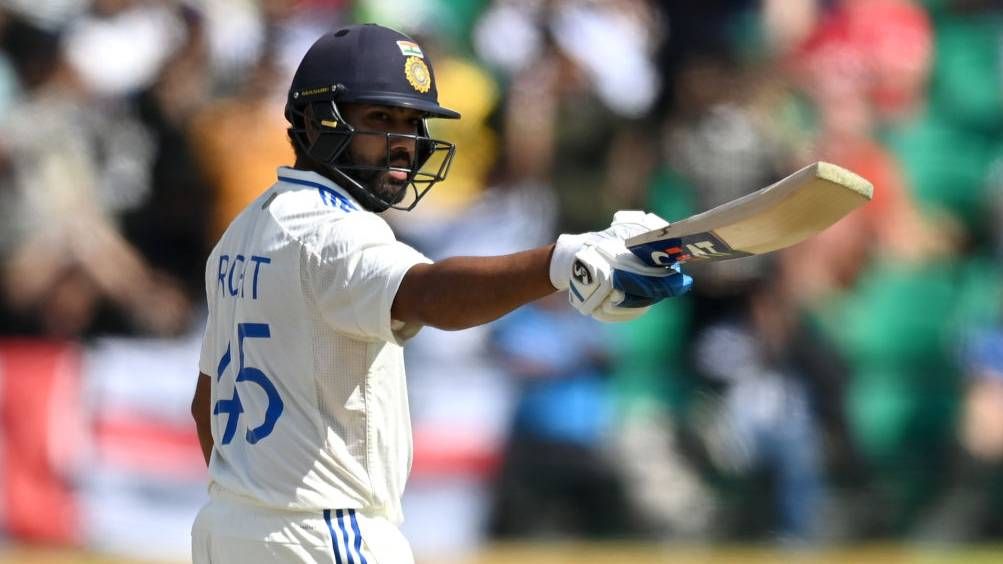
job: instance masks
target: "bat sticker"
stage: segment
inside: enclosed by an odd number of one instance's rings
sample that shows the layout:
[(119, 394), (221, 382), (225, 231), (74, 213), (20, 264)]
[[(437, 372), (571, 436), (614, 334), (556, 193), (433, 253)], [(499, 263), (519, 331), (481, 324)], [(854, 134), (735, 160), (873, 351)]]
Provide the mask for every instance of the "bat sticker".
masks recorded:
[(870, 182), (848, 170), (830, 163), (816, 162), (771, 185), (696, 215), (630, 238), (626, 242), (627, 247), (646, 264), (660, 266), (689, 261), (717, 261), (768, 253), (794, 245), (827, 228), (870, 200), (873, 195), (873, 187)]

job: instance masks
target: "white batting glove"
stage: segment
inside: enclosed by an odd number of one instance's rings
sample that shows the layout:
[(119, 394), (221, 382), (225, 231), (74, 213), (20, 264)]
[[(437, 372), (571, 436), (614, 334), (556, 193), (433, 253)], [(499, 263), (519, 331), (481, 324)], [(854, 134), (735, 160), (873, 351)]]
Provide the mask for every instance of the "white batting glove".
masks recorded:
[(662, 299), (680, 295), (688, 291), (693, 279), (682, 273), (677, 264), (670, 267), (654, 267), (646, 265), (625, 247), (623, 240), (609, 239), (594, 245), (588, 243), (576, 254), (570, 271), (569, 286), (569, 302), (581, 313), (605, 322), (620, 322), (632, 320), (644, 314), (653, 304)]
[(606, 240), (617, 240), (622, 241), (639, 234), (663, 227), (669, 223), (655, 214), (634, 210), (622, 210), (615, 213), (610, 227), (600, 232), (590, 232), (579, 234), (563, 234), (557, 240), (551, 260), (549, 274), (552, 285), (558, 290), (568, 290), (568, 276), (576, 254), (587, 244), (594, 245)]

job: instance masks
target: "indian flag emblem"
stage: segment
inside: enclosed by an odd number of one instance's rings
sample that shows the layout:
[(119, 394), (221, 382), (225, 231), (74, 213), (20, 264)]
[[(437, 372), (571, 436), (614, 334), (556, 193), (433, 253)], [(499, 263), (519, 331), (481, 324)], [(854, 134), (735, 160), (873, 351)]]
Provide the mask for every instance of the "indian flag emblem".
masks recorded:
[(423, 94), (429, 91), (431, 84), (431, 77), (428, 68), (422, 59), (414, 56), (409, 56), (405, 63), (405, 74), (408, 81), (415, 90)]
[(413, 56), (414, 57), (423, 58), (423, 53), (420, 47), (415, 42), (401, 40), (396, 42), (403, 55), (409, 57)]

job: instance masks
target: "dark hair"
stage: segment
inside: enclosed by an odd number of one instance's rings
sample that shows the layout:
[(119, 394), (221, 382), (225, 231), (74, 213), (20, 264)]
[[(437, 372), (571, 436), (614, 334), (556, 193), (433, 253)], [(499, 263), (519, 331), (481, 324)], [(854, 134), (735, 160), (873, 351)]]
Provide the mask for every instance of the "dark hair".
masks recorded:
[(289, 142), (292, 147), (295, 156), (296, 162), (304, 162), (306, 159), (306, 155), (301, 147), (299, 143), (296, 142), (292, 128), (287, 129), (287, 134)]
[(41, 28), (21, 18), (16, 17), (9, 20), (1, 31), (0, 48), (7, 53), (20, 82), (26, 90), (33, 90), (45, 84), (58, 68), (62, 57), (61, 46), (61, 38), (59, 34)]

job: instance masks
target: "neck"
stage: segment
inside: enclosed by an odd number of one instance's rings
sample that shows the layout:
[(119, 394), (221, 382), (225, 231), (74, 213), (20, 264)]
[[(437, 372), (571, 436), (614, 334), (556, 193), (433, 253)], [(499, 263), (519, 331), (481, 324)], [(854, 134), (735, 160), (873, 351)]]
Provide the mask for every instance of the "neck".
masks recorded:
[(349, 181), (333, 176), (328, 167), (320, 166), (316, 160), (312, 159), (305, 155), (297, 157), (293, 167), (294, 169), (313, 172), (322, 176), (346, 190), (366, 209), (373, 212), (378, 213), (387, 209), (387, 206), (382, 204), (378, 201), (364, 188), (352, 185)]
[(320, 172), (310, 159), (300, 156), (298, 156), (293, 164), (293, 168), (300, 170), (316, 172), (320, 174)]
[(334, 178), (326, 168), (318, 165), (316, 161), (308, 157), (300, 156), (294, 161), (293, 168), (298, 170), (316, 173), (335, 183), (340, 185), (339, 179)]

